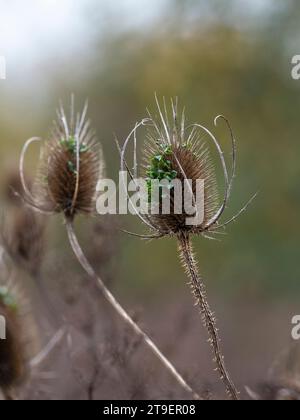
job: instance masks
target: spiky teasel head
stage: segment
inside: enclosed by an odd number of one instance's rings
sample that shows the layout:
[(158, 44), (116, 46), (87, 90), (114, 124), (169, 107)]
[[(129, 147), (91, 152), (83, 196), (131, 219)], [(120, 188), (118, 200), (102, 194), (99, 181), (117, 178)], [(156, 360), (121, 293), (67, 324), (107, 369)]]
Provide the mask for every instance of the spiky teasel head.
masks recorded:
[[(44, 143), (41, 155), (41, 160), (33, 194), (28, 191), (25, 181), (23, 182), (26, 195), (25, 199), (28, 203), (42, 212), (51, 213), (63, 213), (67, 219), (71, 220), (78, 214), (90, 214), (95, 211), (96, 187), (103, 170), (103, 162), (101, 145), (96, 139), (94, 130), (90, 126), (90, 121), (86, 119), (88, 105), (86, 103), (82, 112), (75, 116), (73, 95), (72, 95), (70, 116), (68, 120), (62, 105), (57, 113), (58, 118), (54, 123), (49, 137)], [(23, 181), (23, 166), (25, 153), (30, 143), (38, 139), (34, 138), (28, 141), (24, 147), (21, 160), (20, 170)]]
[[(153, 181), (165, 180), (170, 181), (178, 180), (182, 186), (182, 207), (179, 213), (174, 203), (175, 191), (173, 186), (170, 191), (171, 211), (166, 214), (160, 211), (156, 214), (139, 214), (139, 217), (155, 234), (141, 237), (148, 238), (162, 237), (166, 235), (201, 234), (205, 236), (209, 233), (215, 233), (236, 218), (248, 206), (245, 206), (239, 214), (224, 224), (219, 224), (219, 220), (223, 214), (228, 202), (235, 173), (236, 161), (236, 143), (228, 120), (221, 116), (215, 118), (215, 126), (221, 118), (226, 124), (231, 134), (232, 156), (232, 162), (231, 171), (229, 172), (222, 148), (214, 134), (201, 124), (186, 125), (184, 110), (180, 116), (177, 101), (172, 101), (169, 109), (164, 99), (162, 109), (156, 97), (157, 109), (157, 116), (153, 116), (148, 110), (149, 118), (145, 119), (135, 127), (126, 140), (121, 153), (121, 164), (122, 170), (127, 169), (133, 179), (141, 176), (146, 179), (148, 185), (149, 203), (151, 199)], [(186, 212), (184, 192), (185, 188), (190, 188), (190, 193), (194, 206), (196, 215), (199, 211), (196, 200), (196, 189), (198, 180), (204, 182), (202, 209), (204, 214), (200, 222), (195, 225), (186, 223), (188, 217), (194, 216)], [(225, 191), (223, 200), (219, 201), (218, 188), (215, 170), (219, 162), (212, 158), (211, 148), (204, 142), (203, 137), (216, 149), (223, 171), (225, 183)], [(144, 125), (147, 131), (143, 148), (143, 174), (137, 175), (138, 168), (136, 155), (137, 129)], [(133, 137), (135, 151), (134, 160), (134, 172), (130, 171), (125, 157), (128, 145)], [(161, 211), (161, 203), (159, 205)]]
[(196, 184), (197, 180), (204, 180), (204, 216), (203, 221), (200, 225), (194, 226), (186, 224), (187, 218), (191, 216), (186, 213), (184, 202), (184, 194), (182, 191), (182, 197), (181, 210), (180, 214), (176, 214), (174, 208), (174, 191), (170, 190), (171, 206), (170, 214), (165, 214), (151, 215), (150, 220), (159, 232), (166, 234), (177, 234), (184, 231), (196, 233), (201, 233), (206, 223), (208, 223), (216, 212), (218, 207), (218, 196), (217, 185), (214, 166), (211, 160), (209, 151), (200, 140), (196, 133), (191, 133), (190, 137), (186, 137), (186, 133), (177, 125), (176, 117), (173, 118), (170, 129), (170, 140), (165, 137), (159, 137), (153, 127), (148, 127), (148, 141), (145, 148), (144, 155), (144, 165), (145, 175), (150, 189), (152, 180), (158, 180), (160, 181), (164, 179), (168, 181), (179, 180), (183, 188), (185, 179), (190, 180), (193, 194), (196, 198)]
[(30, 372), (29, 364), (29, 360), (32, 356), (35, 350), (35, 332), (33, 326), (33, 322), (28, 312), (28, 306), (23, 296), (18, 289), (19, 288), (0, 282), (0, 304), (1, 326), (0, 353), (0, 388), (6, 396), (10, 395), (20, 386), (26, 381)]

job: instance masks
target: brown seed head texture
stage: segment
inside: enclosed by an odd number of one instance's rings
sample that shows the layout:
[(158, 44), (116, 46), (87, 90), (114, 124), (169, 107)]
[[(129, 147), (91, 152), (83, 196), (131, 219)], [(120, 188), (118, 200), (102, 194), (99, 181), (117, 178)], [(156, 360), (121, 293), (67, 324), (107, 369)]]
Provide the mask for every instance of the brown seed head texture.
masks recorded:
[[(211, 219), (216, 212), (218, 207), (218, 194), (216, 178), (214, 168), (210, 156), (209, 150), (205, 148), (205, 144), (196, 136), (186, 144), (186, 137), (180, 134), (175, 125), (172, 130), (173, 135), (170, 146), (164, 139), (158, 140), (152, 129), (145, 153), (145, 175), (147, 178), (149, 164), (155, 156), (165, 156), (166, 161), (170, 162), (170, 171), (175, 174), (177, 179), (181, 181), (182, 187), (182, 207), (181, 214), (175, 214), (174, 207), (174, 191), (170, 193), (171, 203), (171, 210), (170, 214), (151, 215), (150, 221), (157, 230), (164, 234), (177, 234), (184, 231), (192, 233), (201, 233), (204, 225)], [(184, 206), (184, 179), (192, 180), (192, 193), (196, 198), (196, 180), (204, 180), (204, 219), (202, 224), (198, 226), (191, 226), (186, 224), (186, 219), (191, 216), (186, 213)]]
[(94, 130), (90, 126), (90, 121), (86, 120), (87, 106), (87, 102), (81, 114), (74, 115), (74, 100), (72, 96), (70, 118), (68, 122), (62, 105), (58, 112), (58, 119), (55, 121), (49, 137), (46, 141), (42, 150), (41, 159), (37, 180), (35, 184), (33, 197), (27, 198), (27, 202), (42, 211), (53, 213), (64, 213), (65, 217), (72, 220), (76, 214), (89, 214), (95, 212), (96, 187), (103, 170), (102, 150), (100, 144), (96, 139)]

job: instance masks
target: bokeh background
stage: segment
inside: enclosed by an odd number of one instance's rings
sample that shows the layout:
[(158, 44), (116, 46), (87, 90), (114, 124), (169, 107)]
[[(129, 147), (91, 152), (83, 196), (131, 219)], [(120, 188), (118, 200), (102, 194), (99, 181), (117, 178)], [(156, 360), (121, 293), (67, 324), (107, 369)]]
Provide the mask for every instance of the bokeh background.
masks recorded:
[[(79, 107), (89, 97), (89, 112), (98, 135), (103, 144), (108, 176), (117, 177), (119, 158), (114, 142), (114, 134), (122, 142), (138, 120), (145, 116), (146, 106), (154, 108), (154, 91), (165, 98), (178, 96), (190, 122), (200, 122), (217, 133), (228, 157), (230, 152), (228, 133), (223, 127), (213, 128), (213, 118), (222, 113), (230, 120), (238, 141), (238, 172), (230, 206), (227, 211), (228, 217), (238, 211), (255, 192), (259, 191), (258, 197), (241, 218), (227, 229), (227, 236), (218, 242), (195, 238), (195, 245), (212, 304), (219, 320), (228, 363), (243, 393), (245, 384), (254, 387), (269, 380), (269, 373), (276, 360), (290, 347), (291, 317), (300, 312), (299, 215), (300, 201), (299, 186), (300, 82), (291, 78), (291, 59), (300, 49), (300, 11), (298, 1), (250, 0), (128, 0), (108, 2), (101, 0), (53, 0), (5, 1), (0, 2), (0, 54), (7, 58), (7, 80), (0, 80), (0, 179), (5, 184), (8, 171), (17, 163), (22, 145), (26, 139), (35, 135), (46, 137), (60, 99), (67, 104), (71, 93), (75, 93)], [(177, 364), (200, 383), (218, 389), (217, 379), (211, 371), (210, 355), (204, 339), (205, 334), (194, 311), (184, 275), (177, 258), (175, 241), (167, 240), (146, 243), (125, 235), (114, 233), (117, 243), (108, 273), (113, 273), (112, 286), (120, 300), (128, 307), (139, 312), (140, 320)], [(47, 255), (58, 255), (61, 261), (69, 261), (77, 277), (82, 276), (81, 269), (77, 268), (67, 244), (60, 217), (51, 220), (47, 245)], [(118, 226), (143, 232), (136, 219), (127, 217), (119, 220), (110, 219), (103, 222), (106, 227)], [(97, 397), (131, 397), (117, 392), (113, 380), (104, 383)], [(34, 148), (27, 161), (28, 173), (34, 172), (38, 150)], [(80, 221), (82, 243), (89, 244), (85, 220)], [(68, 389), (67, 397), (83, 397), (79, 392)], [(73, 288), (71, 275), (67, 287)], [(50, 286), (54, 295), (56, 285)], [(154, 363), (149, 355), (149, 366)]]

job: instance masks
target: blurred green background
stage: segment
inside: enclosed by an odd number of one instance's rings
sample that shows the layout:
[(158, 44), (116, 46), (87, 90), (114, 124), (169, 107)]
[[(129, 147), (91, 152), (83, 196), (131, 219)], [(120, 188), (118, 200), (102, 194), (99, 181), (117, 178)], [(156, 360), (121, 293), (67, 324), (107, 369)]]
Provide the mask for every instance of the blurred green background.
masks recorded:
[[(215, 0), (154, 0), (150, 2), (134, 0), (109, 2), (89, 0), (83, 1), (54, 0), (24, 2), (1, 2), (0, 55), (6, 55), (8, 80), (0, 81), (0, 174), (2, 181), (8, 169), (17, 162), (23, 141), (32, 136), (46, 136), (60, 98), (68, 104), (71, 92), (75, 92), (78, 106), (88, 97), (90, 104), (90, 115), (104, 148), (109, 176), (116, 177), (119, 165), (119, 157), (113, 140), (115, 133), (122, 142), (137, 120), (145, 116), (145, 107), (154, 105), (154, 92), (167, 97), (179, 96), (181, 106), (186, 106), (188, 121), (202, 123), (212, 130), (214, 117), (222, 113), (230, 120), (238, 140), (238, 173), (227, 218), (239, 210), (256, 190), (261, 193), (245, 214), (227, 230), (228, 234), (221, 242), (195, 239), (200, 265), (210, 289), (225, 295), (296, 299), (300, 286), (299, 242), (300, 230), (298, 219), (300, 205), (299, 181), (300, 83), (291, 78), (291, 57), (299, 52), (299, 28), (300, 10), (298, 1), (257, 0), (253, 1)], [(135, 298), (141, 295), (151, 299), (185, 288), (184, 277), (176, 258), (176, 244), (171, 240), (142, 243), (136, 239), (122, 235), (119, 260), (119, 281), (116, 286)], [(54, 220), (60, 240), (53, 241), (48, 247), (57, 247), (57, 252), (67, 252), (60, 220)], [(229, 156), (230, 151), (228, 133), (220, 127), (216, 131)], [(137, 229), (138, 222), (130, 217), (121, 220), (126, 228)], [(28, 171), (34, 172), (37, 150), (28, 158)]]

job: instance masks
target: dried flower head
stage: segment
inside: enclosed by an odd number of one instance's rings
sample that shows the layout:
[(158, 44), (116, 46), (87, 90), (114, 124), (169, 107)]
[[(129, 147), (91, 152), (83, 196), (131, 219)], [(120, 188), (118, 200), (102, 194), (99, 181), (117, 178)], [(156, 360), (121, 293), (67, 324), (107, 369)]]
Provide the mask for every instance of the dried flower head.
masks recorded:
[(145, 175), (150, 188), (151, 181), (165, 179), (168, 181), (178, 179), (183, 187), (185, 179), (191, 180), (192, 192), (195, 198), (196, 194), (196, 184), (197, 180), (204, 180), (204, 219), (202, 224), (198, 226), (186, 225), (186, 219), (191, 216), (186, 213), (184, 202), (184, 194), (182, 188), (181, 207), (180, 215), (175, 212), (174, 196), (175, 198), (174, 190), (170, 190), (170, 199), (171, 201), (170, 214), (164, 214), (161, 210), (159, 215), (150, 215), (150, 222), (157, 230), (163, 234), (176, 234), (182, 231), (188, 231), (194, 233), (202, 232), (206, 223), (208, 223), (217, 211), (218, 203), (218, 196), (216, 178), (214, 168), (211, 161), (209, 150), (204, 147), (204, 143), (198, 143), (199, 139), (195, 136), (191, 136), (186, 142), (182, 133), (177, 130), (174, 125), (173, 136), (171, 144), (167, 143), (162, 139), (162, 141), (158, 141), (153, 129), (148, 128), (148, 135), (149, 141), (146, 146), (144, 154), (145, 170)]
[[(197, 212), (196, 199), (196, 188), (197, 180), (204, 180), (204, 217), (202, 223), (195, 226), (186, 224), (186, 219), (191, 216), (186, 213), (184, 202), (184, 193), (182, 193), (182, 209), (181, 214), (175, 210), (174, 199), (174, 190), (170, 192), (170, 212), (164, 215), (162, 211), (157, 214), (152, 214), (142, 215), (137, 212), (142, 221), (149, 227), (154, 234), (149, 236), (145, 235), (144, 238), (162, 237), (167, 235), (192, 234), (200, 234), (204, 236), (216, 233), (237, 218), (241, 213), (245, 211), (250, 202), (235, 216), (226, 222), (219, 225), (219, 221), (227, 206), (236, 169), (236, 143), (229, 122), (222, 116), (215, 118), (215, 126), (221, 118), (226, 123), (231, 135), (232, 153), (232, 163), (231, 172), (229, 172), (222, 148), (215, 136), (205, 126), (198, 124), (186, 125), (184, 110), (179, 116), (177, 100), (171, 102), (171, 107), (169, 111), (164, 99), (164, 110), (163, 112), (157, 99), (158, 116), (154, 118), (148, 110), (149, 117), (137, 125), (126, 140), (121, 155), (121, 164), (122, 170), (128, 169), (132, 178), (137, 178), (136, 141), (136, 131), (141, 126), (145, 126), (147, 130), (146, 139), (143, 149), (143, 173), (139, 175), (147, 180), (149, 196), (151, 196), (151, 181), (156, 180), (163, 180), (172, 181), (176, 179), (181, 182), (183, 192), (185, 182), (190, 180), (192, 198)], [(216, 162), (212, 160), (211, 151), (204, 141), (204, 136), (213, 144), (219, 156), (223, 171), (225, 183), (225, 191), (222, 203), (220, 203), (216, 175)], [(129, 166), (125, 160), (127, 148), (132, 137), (134, 141), (135, 150), (134, 163), (134, 172), (129, 171)]]
[(63, 213), (67, 219), (72, 220), (77, 213), (88, 214), (93, 213), (95, 208), (96, 190), (97, 182), (102, 174), (103, 164), (101, 145), (96, 139), (94, 130), (90, 126), (90, 121), (86, 119), (88, 105), (86, 102), (82, 113), (75, 116), (73, 95), (71, 101), (70, 118), (68, 122), (62, 105), (57, 113), (58, 120), (54, 122), (50, 137), (45, 141), (41, 156), (41, 161), (33, 194), (28, 190), (23, 173), (24, 157), (29, 144), (40, 139), (35, 138), (28, 140), (24, 147), (21, 159), (20, 168), (21, 176), (26, 194), (25, 199), (28, 204), (43, 212), (50, 213)]

